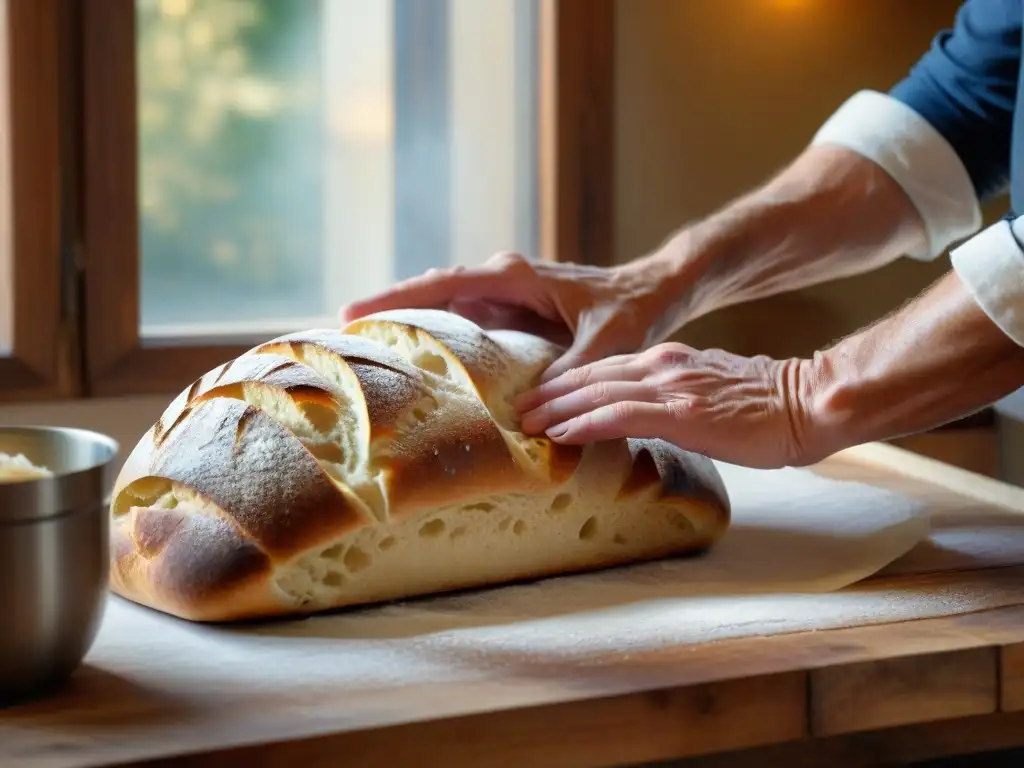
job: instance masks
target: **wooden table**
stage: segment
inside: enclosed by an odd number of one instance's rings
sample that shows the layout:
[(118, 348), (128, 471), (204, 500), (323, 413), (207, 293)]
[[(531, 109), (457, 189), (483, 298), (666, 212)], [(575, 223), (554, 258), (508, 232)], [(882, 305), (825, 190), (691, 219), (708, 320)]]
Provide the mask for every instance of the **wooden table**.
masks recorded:
[[(733, 640), (604, 658), (576, 666), (534, 659), (518, 673), (512, 663), (505, 678), (428, 690), (404, 689), (402, 713), (394, 712), (394, 701), (366, 694), (355, 717), (351, 703), (334, 702), (339, 716), (333, 732), (308, 735), (296, 729), (293, 740), (264, 744), (258, 731), (245, 735), (250, 746), (218, 750), (202, 720), (186, 738), (158, 742), (162, 725), (190, 715), (178, 703), (86, 666), (64, 694), (0, 714), (0, 764), (3, 768), (124, 764), (157, 756), (174, 765), (428, 766), (606, 766), (686, 759), (683, 765), (875, 765), (1024, 745), (1024, 549), (1019, 564), (1003, 561), (988, 569), (954, 563), (938, 572), (908, 574), (892, 567), (869, 580), (871, 588), (935, 589), (981, 578), (1019, 590), (1020, 600), (993, 610), (887, 624)], [(969, 521), (995, 515), (1024, 525), (1024, 491), (886, 445), (870, 445), (840, 454), (816, 468), (820, 473), (881, 485), (926, 499)], [(4, 729), (31, 730), (45, 746), (16, 752)], [(131, 754), (115, 747), (153, 733), (152, 749)]]

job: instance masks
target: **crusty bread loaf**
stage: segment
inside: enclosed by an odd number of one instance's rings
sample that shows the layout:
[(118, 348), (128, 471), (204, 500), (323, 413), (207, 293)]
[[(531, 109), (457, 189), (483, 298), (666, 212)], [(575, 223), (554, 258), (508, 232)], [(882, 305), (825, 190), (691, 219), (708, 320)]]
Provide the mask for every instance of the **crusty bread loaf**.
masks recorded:
[(431, 309), (384, 312), (355, 322), (344, 329), (301, 332), (274, 339), (213, 370), (179, 395), (136, 446), (117, 479), (112, 504), (112, 589), (125, 598), (192, 621), (219, 621), (306, 614), (328, 609), (580, 571), (703, 550), (727, 530), (730, 512), (727, 495), (713, 462), (661, 441), (630, 439), (567, 447), (519, 432), (512, 397), (533, 385), (560, 349), (537, 337), (513, 331), (488, 332), (456, 315)]

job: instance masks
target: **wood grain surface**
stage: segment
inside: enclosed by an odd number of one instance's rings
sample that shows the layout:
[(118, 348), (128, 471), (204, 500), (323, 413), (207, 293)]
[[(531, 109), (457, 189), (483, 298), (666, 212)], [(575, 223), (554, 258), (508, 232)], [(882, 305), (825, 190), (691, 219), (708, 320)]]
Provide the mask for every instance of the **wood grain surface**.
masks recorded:
[[(265, 713), (256, 699), (230, 711), (184, 695), (173, 696), (87, 666), (59, 696), (0, 712), (0, 765), (40, 767), (140, 764), (235, 765), (319, 765), (516, 766), (610, 766), (693, 758), (699, 764), (802, 764), (860, 765), (868, 747), (899, 761), (1024, 743), (1024, 563), (1024, 551), (981, 549), (966, 559), (938, 557), (942, 567), (931, 571), (923, 560), (908, 570), (892, 569), (858, 585), (856, 589), (921, 595), (946, 590), (1009, 595), (1001, 608), (975, 611), (968, 599), (954, 615), (894, 623), (738, 639), (630, 653), (610, 653), (581, 660), (510, 655), (495, 660), (496, 674), (485, 679), (357, 692), (319, 690), (304, 699), (277, 704)], [(890, 446), (867, 446), (830, 459), (817, 470), (834, 477), (852, 477), (925, 498), (966, 529), (996, 525), (999, 532), (1024, 524), (1024, 492), (969, 473), (960, 473)]]

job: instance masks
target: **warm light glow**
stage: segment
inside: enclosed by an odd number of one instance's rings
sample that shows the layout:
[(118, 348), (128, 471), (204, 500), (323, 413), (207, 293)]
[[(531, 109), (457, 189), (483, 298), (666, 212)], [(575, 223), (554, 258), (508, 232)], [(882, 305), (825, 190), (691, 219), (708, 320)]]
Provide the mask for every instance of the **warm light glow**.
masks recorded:
[(188, 32), (189, 42), (198, 50), (204, 52), (208, 50), (214, 39), (214, 33), (212, 25), (208, 22), (200, 20), (190, 25)]
[(161, 0), (160, 7), (162, 13), (167, 16), (174, 17), (183, 17), (189, 12), (191, 5), (191, 0)]
[(365, 92), (352, 95), (334, 109), (330, 117), (330, 126), (333, 133), (339, 138), (373, 143), (383, 145), (392, 138), (392, 113), (390, 100), (387, 93), (379, 92)]
[(241, 113), (253, 116), (267, 116), (279, 111), (285, 100), (286, 96), (282, 87), (266, 79), (253, 76), (241, 76), (236, 78), (232, 86), (230, 95), (233, 106)]

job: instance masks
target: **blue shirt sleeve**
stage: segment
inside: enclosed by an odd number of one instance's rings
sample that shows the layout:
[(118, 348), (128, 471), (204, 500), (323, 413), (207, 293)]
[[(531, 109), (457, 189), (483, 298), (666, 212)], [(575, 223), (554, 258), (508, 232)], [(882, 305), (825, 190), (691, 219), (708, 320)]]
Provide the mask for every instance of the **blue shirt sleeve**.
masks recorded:
[(929, 122), (951, 145), (965, 165), (980, 200), (984, 201), (1005, 190), (1009, 177), (1014, 114), (1021, 66), (1021, 47), (1024, 4), (1021, 0), (966, 0), (959, 9), (952, 28), (941, 32), (934, 38), (931, 48), (915, 65), (908, 76), (891, 89), (890, 95), (906, 104)]

